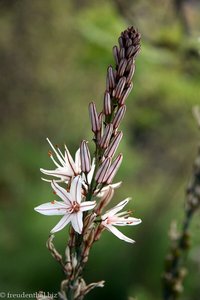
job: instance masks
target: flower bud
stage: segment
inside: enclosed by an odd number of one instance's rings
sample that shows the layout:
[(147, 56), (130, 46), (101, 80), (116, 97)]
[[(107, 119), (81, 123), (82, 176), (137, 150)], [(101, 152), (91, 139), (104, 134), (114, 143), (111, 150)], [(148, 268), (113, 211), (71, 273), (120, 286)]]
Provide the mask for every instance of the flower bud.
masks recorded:
[(110, 115), (111, 113), (111, 103), (110, 94), (107, 92), (105, 92), (104, 99), (104, 114), (106, 115)]
[(126, 106), (124, 105), (120, 107), (115, 116), (113, 122), (113, 127), (114, 129), (118, 128), (118, 127), (124, 116), (126, 111)]
[(134, 74), (135, 70), (135, 64), (132, 64), (128, 75), (127, 78), (126, 82), (127, 80), (127, 83), (130, 83)]
[(115, 78), (112, 66), (109, 66), (107, 70), (107, 77), (106, 81), (107, 79), (106, 86), (108, 92), (109, 90), (114, 88), (115, 86)]
[(127, 66), (127, 59), (122, 59), (120, 62), (118, 69), (118, 74), (121, 78), (123, 76)]
[(109, 146), (106, 150), (104, 154), (105, 157), (113, 157), (118, 147), (123, 135), (122, 131), (119, 131), (115, 136)]
[(98, 170), (96, 174), (95, 179), (98, 183), (104, 183), (107, 178), (107, 174), (111, 164), (111, 158), (106, 158), (101, 165)]
[(116, 99), (120, 99), (121, 96), (123, 92), (126, 82), (126, 77), (121, 77), (116, 87), (114, 96)]
[(99, 146), (104, 149), (108, 147), (110, 140), (111, 137), (113, 132), (113, 124), (111, 123), (107, 125), (105, 129), (105, 131), (102, 138), (101, 139), (99, 143)]
[(125, 101), (128, 97), (133, 87), (133, 83), (131, 82), (128, 88), (127, 87), (127, 91), (126, 89), (122, 94), (121, 99), (120, 97), (119, 103), (120, 105), (124, 105)]
[(93, 102), (92, 101), (89, 105), (89, 113), (91, 121), (92, 129), (93, 132), (95, 133), (99, 131), (100, 130), (100, 126), (97, 113), (95, 103)]
[(124, 58), (125, 58), (125, 48), (121, 48), (119, 52), (119, 58), (120, 60)]
[(113, 49), (113, 54), (115, 61), (116, 65), (120, 64), (119, 63), (119, 60), (118, 55), (119, 51), (117, 46), (114, 46)]
[(110, 184), (111, 183), (119, 168), (121, 164), (123, 157), (122, 153), (121, 155), (120, 153), (115, 160), (114, 160), (107, 173), (105, 182), (108, 184)]
[(81, 169), (83, 172), (88, 173), (91, 169), (91, 159), (89, 149), (86, 141), (84, 139), (81, 143), (80, 150)]
[(132, 45), (133, 46), (130, 46), (127, 50), (126, 55), (129, 59), (132, 55), (133, 56), (134, 53), (136, 49), (136, 47)]

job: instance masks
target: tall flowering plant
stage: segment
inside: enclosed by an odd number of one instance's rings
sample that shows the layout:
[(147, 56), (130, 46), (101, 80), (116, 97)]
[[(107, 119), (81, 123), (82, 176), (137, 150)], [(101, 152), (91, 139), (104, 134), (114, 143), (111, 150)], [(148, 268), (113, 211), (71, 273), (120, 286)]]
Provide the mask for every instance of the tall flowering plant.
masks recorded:
[[(55, 259), (59, 262), (63, 270), (65, 277), (61, 284), (61, 290), (59, 294), (60, 299), (70, 300), (74, 299), (81, 300), (91, 290), (96, 287), (103, 287), (104, 281), (88, 284), (83, 280), (82, 273), (87, 262), (91, 247), (96, 241), (100, 239), (102, 233), (107, 230), (120, 239), (133, 244), (134, 240), (124, 235), (117, 227), (126, 226), (131, 226), (139, 224), (141, 220), (130, 216), (132, 212), (128, 210), (122, 211), (131, 199), (129, 197), (125, 199), (112, 208), (108, 210), (106, 208), (113, 198), (115, 189), (121, 185), (121, 182), (113, 183), (114, 178), (122, 162), (123, 156), (122, 154), (115, 155), (124, 133), (118, 129), (126, 111), (125, 101), (131, 91), (133, 86), (132, 79), (135, 69), (135, 59), (140, 49), (140, 33), (132, 27), (122, 32), (119, 38), (119, 46), (113, 46), (113, 52), (115, 63), (115, 67), (109, 66), (107, 70), (106, 83), (106, 89), (104, 94), (103, 107), (102, 111), (98, 113), (94, 102), (89, 103), (89, 113), (93, 135), (93, 140), (95, 147), (94, 155), (91, 157), (87, 141), (83, 140), (73, 159), (66, 145), (63, 153), (58, 147), (54, 147), (48, 138), (47, 140), (51, 148), (49, 155), (55, 165), (53, 170), (40, 169), (46, 178), (42, 178), (46, 181), (49, 182), (56, 196), (56, 200), (41, 205), (35, 208), (36, 211), (44, 215), (58, 215), (62, 217), (51, 231), (51, 234), (47, 242), (47, 246)], [(69, 236), (65, 253), (65, 258), (56, 250), (53, 241), (55, 233), (65, 228), (68, 224)]]

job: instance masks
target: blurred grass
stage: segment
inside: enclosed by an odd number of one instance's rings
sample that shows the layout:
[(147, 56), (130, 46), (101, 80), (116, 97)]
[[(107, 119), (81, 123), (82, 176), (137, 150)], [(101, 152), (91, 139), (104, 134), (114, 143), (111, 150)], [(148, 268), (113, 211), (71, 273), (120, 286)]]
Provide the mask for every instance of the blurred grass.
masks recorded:
[[(47, 7), (42, 1), (24, 1), (0, 1), (1, 9), (0, 56), (2, 64), (0, 73), (1, 83), (0, 91), (1, 95), (0, 108), (1, 140), (0, 155), (2, 159), (0, 177), (1, 209), (0, 213), (1, 219), (0, 253), (1, 261), (0, 290), (16, 292), (22, 291), (33, 292), (40, 290), (57, 291), (62, 277), (59, 267), (52, 259), (45, 246), (49, 231), (57, 221), (57, 218), (46, 218), (34, 212), (33, 208), (41, 203), (51, 200), (53, 196), (48, 184), (40, 180), (39, 167), (50, 168), (52, 164), (47, 156), (48, 146), (45, 140), (47, 135), (54, 143), (62, 144), (66, 143), (73, 153), (77, 148), (82, 138), (92, 140), (87, 107), (89, 101), (95, 100), (100, 109), (105, 87), (105, 76), (107, 65), (113, 63), (111, 50), (119, 34), (127, 25), (114, 7), (112, 1), (91, 4), (76, 10), (71, 2), (49, 0)], [(160, 28), (160, 32), (152, 42), (144, 38), (142, 44), (142, 51), (137, 63), (133, 91), (127, 102), (127, 113), (123, 124), (124, 138), (120, 148), (124, 155), (124, 161), (115, 181), (123, 179), (123, 187), (116, 192), (115, 202), (130, 196), (134, 197), (132, 207), (136, 216), (142, 218), (143, 223), (136, 228), (123, 230), (138, 242), (132, 247), (118, 240), (107, 231), (93, 249), (85, 274), (87, 282), (106, 279), (105, 289), (98, 289), (89, 295), (87, 299), (112, 299), (127, 300), (128, 296), (134, 296), (141, 300), (159, 299), (160, 295), (160, 278), (162, 271), (163, 261), (168, 245), (167, 231), (171, 220), (176, 219), (180, 221), (183, 215), (184, 191), (191, 172), (191, 167), (200, 135), (191, 114), (192, 106), (198, 103), (200, 94), (199, 81), (199, 59), (188, 54), (189, 49), (198, 47), (197, 41), (191, 38), (189, 43), (175, 24), (170, 30)], [(190, 268), (192, 271), (186, 280), (187, 290), (183, 299), (198, 300), (197, 296), (200, 292), (197, 280), (199, 273), (199, 267), (189, 255)], [(192, 229), (194, 250), (199, 244), (199, 223), (196, 215)], [(64, 251), (63, 239), (66, 241), (67, 229), (56, 235), (56, 244)], [(169, 40), (176, 44), (175, 48), (159, 46), (161, 39), (168, 45)]]

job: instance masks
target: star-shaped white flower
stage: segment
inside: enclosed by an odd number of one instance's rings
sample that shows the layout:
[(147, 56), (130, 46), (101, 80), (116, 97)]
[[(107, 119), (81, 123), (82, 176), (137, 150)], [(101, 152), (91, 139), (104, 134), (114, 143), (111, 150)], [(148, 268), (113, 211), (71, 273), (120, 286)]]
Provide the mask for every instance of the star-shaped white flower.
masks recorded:
[(63, 216), (56, 226), (51, 230), (51, 233), (54, 233), (63, 229), (67, 224), (71, 222), (72, 226), (77, 233), (81, 234), (83, 227), (83, 212), (94, 208), (96, 204), (96, 201), (91, 201), (81, 202), (82, 198), (82, 192), (81, 194), (82, 186), (82, 180), (80, 176), (76, 176), (72, 181), (70, 189), (70, 192), (68, 192), (54, 181), (53, 180), (51, 184), (54, 191), (63, 201), (51, 201), (53, 202), (43, 204), (35, 208), (36, 211), (44, 215), (63, 215)]
[[(49, 151), (49, 155), (50, 157), (53, 161), (57, 168), (54, 170), (48, 170), (41, 168), (40, 171), (46, 175), (47, 175), (59, 178), (59, 179), (55, 181), (60, 182), (68, 182), (72, 176), (73, 177), (79, 175), (81, 172), (80, 151), (80, 149), (78, 149), (75, 155), (75, 159), (74, 161), (68, 149), (65, 144), (65, 150), (64, 155), (58, 147), (56, 151), (56, 149), (47, 137), (47, 140), (57, 158), (58, 162), (54, 159), (53, 153)], [(42, 179), (50, 182), (51, 180), (46, 179)]]
[(130, 217), (129, 218), (130, 212), (126, 211), (119, 213), (118, 212), (123, 209), (125, 205), (129, 202), (130, 198), (127, 198), (108, 211), (101, 217), (102, 221), (101, 223), (105, 228), (111, 232), (120, 239), (130, 243), (134, 243), (135, 241), (129, 238), (123, 234), (116, 228), (113, 226), (131, 226), (136, 225), (141, 223), (141, 220), (136, 218)]

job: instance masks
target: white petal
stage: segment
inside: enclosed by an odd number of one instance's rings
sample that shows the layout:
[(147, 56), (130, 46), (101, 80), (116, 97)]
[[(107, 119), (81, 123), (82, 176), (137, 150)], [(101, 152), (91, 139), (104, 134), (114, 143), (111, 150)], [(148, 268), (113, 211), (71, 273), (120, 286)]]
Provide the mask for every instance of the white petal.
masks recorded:
[(89, 173), (87, 175), (88, 183), (90, 184), (91, 183), (95, 168), (95, 161), (93, 158), (92, 162), (91, 169)]
[(142, 222), (141, 219), (139, 219), (131, 217), (126, 218), (120, 217), (119, 217), (117, 221), (111, 224), (118, 226), (132, 226), (140, 224)]
[(79, 203), (81, 202), (81, 193), (82, 181), (81, 176), (76, 176), (73, 180), (71, 184), (70, 191), (71, 197), (73, 202), (74, 201), (75, 201)]
[(46, 203), (39, 206), (35, 208), (34, 209), (34, 210), (44, 215), (62, 215), (66, 213), (66, 210), (67, 208), (65, 203), (56, 201), (54, 201), (52, 202)]
[[(60, 182), (58, 183), (63, 182), (68, 183), (68, 180), (63, 179), (59, 179), (55, 180), (54, 178), (54, 182), (58, 182), (56, 183)], [(48, 179), (41, 177), (42, 180), (46, 182), (50, 182), (51, 184), (52, 180), (53, 179)]]
[(64, 180), (69, 180), (73, 174), (71, 173), (70, 172), (70, 171), (63, 167), (63, 168), (61, 167), (59, 168), (58, 168), (54, 170), (50, 170), (42, 169), (41, 167), (40, 171), (44, 174), (51, 176), (59, 177), (64, 178), (66, 179)]
[(97, 192), (96, 196), (100, 198), (104, 196), (105, 192), (110, 188), (108, 187), (113, 187), (111, 188), (115, 189), (121, 186), (122, 181), (112, 184), (106, 186), (101, 189), (99, 193), (97, 189), (96, 193)]
[(122, 181), (112, 184), (108, 185), (114, 189), (120, 187), (122, 183)]
[(72, 157), (67, 147), (66, 146), (65, 144), (65, 162), (71, 170), (74, 176), (75, 174), (76, 176), (76, 166)]
[(70, 205), (71, 203), (71, 197), (70, 193), (68, 193), (65, 189), (60, 186), (54, 181), (52, 181), (51, 184), (52, 187), (55, 192), (66, 204)]
[(57, 232), (61, 230), (71, 221), (72, 215), (73, 214), (65, 214), (57, 224), (51, 231), (51, 233), (53, 233)]
[(118, 229), (111, 225), (107, 225), (106, 228), (116, 236), (120, 239), (130, 243), (134, 243), (135, 241), (129, 238), (119, 231)]
[(102, 220), (105, 220), (108, 216), (112, 216), (116, 214), (118, 211), (122, 210), (124, 206), (128, 203), (131, 198), (126, 198), (126, 199), (122, 201), (115, 206), (104, 214), (102, 217)]
[(81, 167), (80, 152), (80, 147), (76, 152), (75, 156), (75, 160), (76, 172), (80, 173), (81, 171)]
[(85, 211), (93, 209), (96, 205), (96, 201), (84, 201), (86, 202), (82, 202), (80, 205), (80, 209), (81, 211)]
[(75, 213), (71, 214), (72, 216), (71, 222), (74, 229), (74, 230), (80, 234), (82, 233), (83, 225), (83, 214), (80, 210), (78, 213)]

